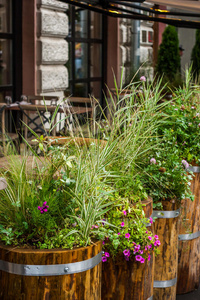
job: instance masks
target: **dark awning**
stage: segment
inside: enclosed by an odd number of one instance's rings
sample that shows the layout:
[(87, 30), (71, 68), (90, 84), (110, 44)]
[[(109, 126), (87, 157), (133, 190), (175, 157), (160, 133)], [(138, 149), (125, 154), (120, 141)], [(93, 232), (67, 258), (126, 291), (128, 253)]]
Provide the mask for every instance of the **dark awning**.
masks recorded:
[[(148, 3), (152, 3), (152, 7), (149, 7), (146, 5), (144, 0), (139, 0), (135, 1), (131, 0), (59, 0), (59, 1), (90, 10), (110, 16), (120, 18), (125, 18), (139, 20), (145, 20), (157, 22), (161, 22), (167, 24), (173, 25), (178, 27), (193, 28), (200, 28), (200, 1), (187, 0), (175, 0), (177, 1), (169, 0), (148, 0)], [(167, 6), (167, 9), (163, 10), (157, 8), (157, 5), (162, 5)], [(148, 12), (151, 14), (144, 14), (144, 12)], [(177, 7), (176, 11), (172, 10)]]

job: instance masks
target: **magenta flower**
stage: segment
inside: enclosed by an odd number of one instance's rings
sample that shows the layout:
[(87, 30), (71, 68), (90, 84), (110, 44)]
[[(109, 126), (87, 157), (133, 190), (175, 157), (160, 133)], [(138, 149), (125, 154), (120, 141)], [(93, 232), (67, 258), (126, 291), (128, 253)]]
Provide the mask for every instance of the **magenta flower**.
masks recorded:
[(116, 234), (120, 235), (122, 233), (119, 232)]
[(156, 240), (159, 239), (158, 235), (154, 235), (154, 237)]
[(124, 235), (126, 236), (124, 237), (129, 239), (130, 238), (130, 234), (128, 233), (127, 233)]
[(151, 257), (150, 253), (149, 255), (148, 253), (148, 261), (150, 261)]
[(136, 261), (141, 261), (142, 257), (143, 256), (137, 255), (135, 257)]
[(121, 225), (121, 227), (124, 227), (124, 222), (122, 222)]
[(141, 76), (140, 79), (141, 81), (146, 82), (146, 77), (145, 76)]
[(50, 206), (47, 205), (47, 201), (45, 201), (44, 203), (43, 201), (43, 206), (42, 207), (38, 206), (38, 211), (39, 209), (42, 215), (43, 213), (48, 211), (48, 207)]
[(105, 254), (105, 257), (110, 257), (110, 254), (107, 252), (103, 253)]
[(123, 252), (124, 256), (128, 256), (129, 257), (131, 253), (129, 249), (127, 250), (126, 248)]
[(147, 237), (149, 238), (147, 239), (152, 240), (152, 237), (150, 236)]
[(149, 220), (152, 225), (153, 221), (153, 220), (150, 216)]
[(107, 260), (107, 258), (106, 257), (102, 257), (102, 262), (106, 262)]
[(123, 213), (126, 217), (127, 213), (124, 209)]
[(183, 165), (186, 169), (189, 168), (189, 165), (187, 161), (186, 160), (182, 160), (182, 163)]
[(156, 159), (155, 158), (151, 158), (150, 161), (151, 164), (156, 164)]
[(149, 245), (147, 246), (149, 250), (150, 249), (152, 248), (152, 245)]
[(161, 244), (160, 240), (158, 240), (156, 241), (157, 245), (158, 246), (162, 245)]
[(141, 258), (140, 263), (144, 263), (145, 261), (145, 259), (143, 258)]
[(99, 228), (99, 226), (97, 225), (93, 226), (96, 228)]
[(102, 243), (104, 246), (105, 242), (105, 241), (103, 241)]

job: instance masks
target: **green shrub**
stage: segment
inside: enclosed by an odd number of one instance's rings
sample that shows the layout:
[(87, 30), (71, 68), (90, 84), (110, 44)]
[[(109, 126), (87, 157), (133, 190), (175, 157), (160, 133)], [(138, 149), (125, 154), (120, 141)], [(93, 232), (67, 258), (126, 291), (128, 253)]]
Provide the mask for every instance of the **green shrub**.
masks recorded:
[(162, 42), (159, 49), (158, 56), (157, 69), (158, 75), (163, 76), (169, 81), (173, 81), (175, 78), (176, 74), (180, 72), (180, 63), (179, 46), (179, 42), (177, 33), (175, 27), (170, 25), (166, 27), (163, 33), (162, 38)]
[(196, 78), (199, 76), (200, 70), (200, 30), (198, 29), (197, 28), (196, 35), (196, 41), (192, 51), (191, 57), (192, 65), (192, 71), (195, 79)]

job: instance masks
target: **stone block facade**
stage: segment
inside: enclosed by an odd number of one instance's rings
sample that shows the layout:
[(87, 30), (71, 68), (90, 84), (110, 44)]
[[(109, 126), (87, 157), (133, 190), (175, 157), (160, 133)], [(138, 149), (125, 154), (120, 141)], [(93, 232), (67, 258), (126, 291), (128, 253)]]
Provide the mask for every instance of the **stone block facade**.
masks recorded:
[(64, 95), (64, 91), (68, 86), (68, 71), (65, 65), (68, 59), (68, 44), (65, 38), (68, 33), (68, 18), (66, 12), (68, 5), (60, 2), (56, 0), (38, 0), (37, 3), (37, 71), (37, 93), (42, 95), (49, 94), (47, 95), (58, 93), (63, 96)]

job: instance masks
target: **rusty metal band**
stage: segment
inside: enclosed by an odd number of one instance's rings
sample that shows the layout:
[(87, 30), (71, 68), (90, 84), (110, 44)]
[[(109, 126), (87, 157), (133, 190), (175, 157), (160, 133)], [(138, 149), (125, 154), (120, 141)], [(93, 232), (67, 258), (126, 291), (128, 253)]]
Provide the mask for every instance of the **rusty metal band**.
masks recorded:
[(156, 288), (166, 288), (174, 286), (177, 282), (177, 278), (175, 278), (171, 280), (161, 281), (154, 281), (154, 283), (153, 287)]
[(147, 299), (148, 300), (153, 300), (153, 295)]
[(200, 231), (197, 232), (189, 234), (181, 234), (178, 236), (178, 240), (181, 241), (192, 240), (197, 238), (200, 237)]
[(93, 268), (94, 267), (101, 262), (102, 256), (102, 251), (95, 256), (89, 259), (84, 261), (66, 264), (43, 265), (30, 265), (18, 264), (0, 260), (0, 270), (9, 273), (18, 275), (29, 276), (51, 276), (64, 275), (78, 273), (86, 271)]
[(178, 210), (170, 211), (153, 211), (153, 217), (160, 218), (174, 218), (178, 217), (180, 213), (180, 209), (176, 209)]
[(190, 166), (186, 169), (189, 170), (195, 173), (200, 173), (200, 167), (198, 166)]

